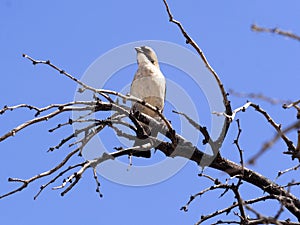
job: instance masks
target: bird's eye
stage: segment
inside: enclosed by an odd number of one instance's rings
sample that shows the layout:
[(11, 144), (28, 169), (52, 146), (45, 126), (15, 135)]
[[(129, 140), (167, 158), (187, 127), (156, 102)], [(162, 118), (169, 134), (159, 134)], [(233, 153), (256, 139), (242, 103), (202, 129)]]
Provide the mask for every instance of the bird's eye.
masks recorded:
[(156, 62), (153, 60), (151, 60), (151, 63), (154, 64)]

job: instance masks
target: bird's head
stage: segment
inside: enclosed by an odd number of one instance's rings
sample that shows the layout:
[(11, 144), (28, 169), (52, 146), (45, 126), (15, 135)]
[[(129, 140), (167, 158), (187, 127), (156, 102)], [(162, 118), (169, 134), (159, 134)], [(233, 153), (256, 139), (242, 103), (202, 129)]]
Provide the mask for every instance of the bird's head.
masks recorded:
[(153, 49), (147, 46), (143, 46), (139, 47), (135, 47), (135, 49), (137, 53), (137, 58), (138, 64), (149, 63), (153, 64), (154, 66), (159, 67), (158, 60), (156, 55)]

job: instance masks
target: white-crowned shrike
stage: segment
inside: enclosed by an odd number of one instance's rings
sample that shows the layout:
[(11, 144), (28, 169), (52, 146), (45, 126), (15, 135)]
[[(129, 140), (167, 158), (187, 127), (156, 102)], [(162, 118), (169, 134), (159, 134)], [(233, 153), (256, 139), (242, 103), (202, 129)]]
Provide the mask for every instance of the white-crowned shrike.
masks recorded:
[[(138, 68), (131, 85), (130, 94), (148, 103), (162, 111), (164, 107), (165, 96), (166, 92), (166, 83), (165, 78), (160, 69), (157, 57), (153, 49), (147, 46), (143, 46), (139, 47), (136, 47)], [(133, 113), (138, 111), (147, 115), (154, 118), (159, 118), (158, 114), (154, 111), (138, 103), (133, 103), (132, 108)], [(143, 151), (134, 151), (133, 154), (135, 156), (149, 158), (152, 156), (150, 150), (145, 150)], [(155, 137), (157, 136), (157, 131), (149, 131), (149, 127), (147, 130), (147, 126), (143, 126), (147, 134), (147, 135)], [(134, 146), (140, 146), (150, 141), (146, 140), (139, 139), (135, 141)]]

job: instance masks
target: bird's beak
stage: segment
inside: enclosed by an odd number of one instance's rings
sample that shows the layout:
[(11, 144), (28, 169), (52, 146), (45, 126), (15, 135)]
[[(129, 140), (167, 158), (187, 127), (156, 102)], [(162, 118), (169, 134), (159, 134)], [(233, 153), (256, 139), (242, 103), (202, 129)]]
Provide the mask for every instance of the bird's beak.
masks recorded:
[(142, 47), (135, 47), (136, 52), (138, 53), (142, 53), (143, 52), (141, 48)]

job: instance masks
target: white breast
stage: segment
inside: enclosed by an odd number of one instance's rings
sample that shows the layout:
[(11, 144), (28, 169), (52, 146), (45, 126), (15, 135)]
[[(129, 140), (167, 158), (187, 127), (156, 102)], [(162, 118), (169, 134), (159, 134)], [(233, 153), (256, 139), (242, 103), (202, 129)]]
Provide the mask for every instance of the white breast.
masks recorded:
[(157, 97), (163, 100), (164, 100), (165, 94), (165, 88), (166, 82), (164, 77), (160, 70), (155, 68), (155, 70), (142, 71), (145, 73), (136, 76), (131, 86), (131, 95), (143, 99), (147, 97)]
[[(137, 72), (132, 83), (130, 93), (134, 96), (141, 99), (154, 106), (162, 110), (164, 106), (165, 95), (165, 91), (166, 83), (165, 78), (158, 67), (148, 63), (140, 64)], [(154, 113), (145, 108), (146, 107), (138, 106), (138, 110), (142, 112), (152, 116)]]

